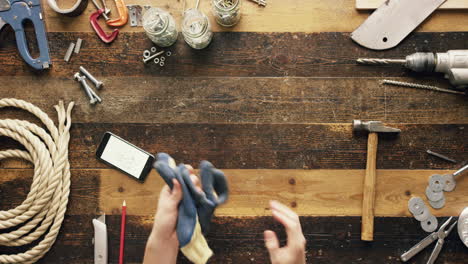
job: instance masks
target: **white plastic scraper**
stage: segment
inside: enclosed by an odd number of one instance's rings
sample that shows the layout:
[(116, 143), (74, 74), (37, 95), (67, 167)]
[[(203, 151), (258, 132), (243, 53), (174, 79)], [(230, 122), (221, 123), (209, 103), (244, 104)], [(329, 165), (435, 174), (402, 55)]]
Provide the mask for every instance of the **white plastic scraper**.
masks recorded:
[(367, 48), (375, 50), (383, 50), (395, 47), (431, 14), (441, 5), (447, 0), (386, 0), (375, 12), (371, 14), (365, 22), (350, 35), (352, 39), (359, 44)]

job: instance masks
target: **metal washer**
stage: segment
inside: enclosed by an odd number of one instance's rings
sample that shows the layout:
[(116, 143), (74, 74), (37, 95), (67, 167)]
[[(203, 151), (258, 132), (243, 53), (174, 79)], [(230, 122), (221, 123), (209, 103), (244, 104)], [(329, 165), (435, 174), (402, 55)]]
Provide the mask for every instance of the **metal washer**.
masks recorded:
[(443, 191), (439, 192), (435, 192), (429, 187), (431, 186), (427, 186), (426, 191), (427, 192), (425, 192), (428, 199), (429, 200), (434, 202), (439, 201), (444, 197), (444, 195)]
[(419, 215), (414, 215), (414, 218), (419, 221), (421, 222), (424, 221), (428, 220), (432, 215), (431, 214), (429, 208), (425, 207), (423, 213)]
[(444, 207), (446, 200), (444, 195), (443, 198), (441, 200), (437, 201), (434, 202), (434, 201), (429, 200), (429, 204), (435, 209), (439, 209)]
[(156, 47), (151, 47), (151, 52), (154, 52), (152, 53), (156, 52), (157, 48), (156, 50)]
[(454, 177), (453, 174), (446, 174), (442, 176), (444, 180), (444, 191), (449, 192), (453, 191), (454, 190), (456, 186), (456, 182)]
[(424, 203), (424, 201), (419, 197), (412, 197), (408, 202), (408, 208), (410, 212), (414, 215), (419, 215), (423, 213), (426, 206)]
[(431, 176), (430, 175), (429, 181), (429, 185), (432, 190), (436, 192), (440, 192), (443, 191), (444, 187), (444, 178), (441, 176), (443, 175), (435, 174)]
[(422, 229), (427, 232), (433, 232), (437, 229), (438, 225), (438, 221), (436, 217), (432, 215), (425, 221), (422, 221), (421, 224)]

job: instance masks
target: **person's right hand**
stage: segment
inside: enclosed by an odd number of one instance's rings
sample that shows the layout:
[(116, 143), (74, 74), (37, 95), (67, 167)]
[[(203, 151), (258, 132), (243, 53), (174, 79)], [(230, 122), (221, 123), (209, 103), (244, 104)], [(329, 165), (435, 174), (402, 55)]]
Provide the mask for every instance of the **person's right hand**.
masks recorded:
[(306, 264), (305, 253), (306, 240), (303, 235), (298, 215), (286, 206), (276, 201), (270, 201), (270, 207), (272, 211), (273, 217), (285, 227), (287, 236), (287, 246), (280, 248), (278, 239), (274, 231), (268, 230), (264, 231), (265, 245), (269, 252), (272, 264)]

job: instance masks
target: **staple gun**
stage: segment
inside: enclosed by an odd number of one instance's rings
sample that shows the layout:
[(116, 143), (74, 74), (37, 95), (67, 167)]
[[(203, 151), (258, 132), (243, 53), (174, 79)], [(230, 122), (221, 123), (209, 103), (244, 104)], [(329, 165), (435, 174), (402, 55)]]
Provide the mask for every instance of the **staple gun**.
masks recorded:
[[(40, 0), (0, 0), (0, 31), (7, 25), (11, 26), (15, 32), (17, 46), (20, 54), (27, 64), (28, 64), (35, 69), (39, 70), (48, 69), (51, 63), (48, 44), (43, 19)], [(33, 58), (29, 52), (26, 38), (24, 30), (24, 24), (27, 20), (31, 21), (34, 26), (36, 36), (40, 54), (37, 58)]]

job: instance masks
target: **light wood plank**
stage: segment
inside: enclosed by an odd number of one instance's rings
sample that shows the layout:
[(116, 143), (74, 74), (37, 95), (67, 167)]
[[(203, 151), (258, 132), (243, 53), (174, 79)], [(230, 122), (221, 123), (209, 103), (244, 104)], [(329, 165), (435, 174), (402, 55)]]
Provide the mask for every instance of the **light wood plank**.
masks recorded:
[[(217, 25), (211, 13), (210, 0), (200, 2), (200, 9), (209, 16), (214, 31), (261, 32), (352, 32), (369, 16), (370, 12), (358, 12), (355, 8), (355, 0), (336, 0), (332, 1), (314, 0), (305, 1), (301, 0), (269, 0), (266, 8), (259, 7), (254, 3), (244, 0), (242, 8), (242, 18), (239, 24), (232, 28), (225, 29)], [(63, 31), (86, 32), (92, 31), (88, 18), (95, 9), (91, 1), (83, 14), (78, 17), (72, 18), (65, 17), (56, 13), (47, 6), (46, 0), (42, 0), (45, 14), (45, 21), (49, 32)], [(455, 12), (437, 12), (417, 30), (430, 32), (453, 31), (468, 31), (468, 16), (462, 11)], [(182, 13), (184, 1), (164, 0), (155, 2), (148, 0), (127, 0), (125, 4), (153, 5), (167, 9), (175, 18), (179, 28), (182, 20)], [(120, 31), (143, 31), (142, 27), (131, 27), (127, 24)], [(76, 0), (62, 0), (65, 7)], [(187, 6), (194, 6), (196, 0), (187, 0)], [(114, 9), (115, 5), (112, 1), (108, 1), (108, 6)], [(111, 17), (115, 16), (116, 12), (112, 12)], [(100, 24), (104, 24), (102, 18)]]
[[(305, 216), (360, 216), (362, 209), (362, 198), (364, 170), (223, 170), (228, 178), (230, 186), (230, 201), (217, 210), (217, 216), (261, 216), (270, 215), (268, 208), (268, 201), (274, 199), (290, 205), (299, 214)], [(100, 177), (100, 209), (110, 214), (118, 211), (123, 200), (127, 200), (127, 212), (132, 215), (150, 215), (154, 213), (163, 182), (154, 170), (143, 184), (136, 181), (114, 170), (102, 169)], [(445, 173), (449, 171), (423, 170), (377, 170), (375, 209), (375, 216), (395, 217), (410, 216), (407, 206), (407, 202), (412, 195), (420, 196), (425, 199), (424, 191), (427, 185), (427, 180), (430, 175), (437, 173)], [(461, 211), (468, 204), (468, 180), (461, 180), (454, 192), (446, 193), (447, 205), (441, 210), (430, 209), (435, 216), (458, 216)]]
[[(385, 0), (356, 0), (356, 9), (362, 9), (364, 10), (369, 9), (375, 9), (377, 8), (384, 3)], [(439, 7), (439, 9), (468, 9), (468, 1), (464, 0), (447, 0), (446, 2)]]

